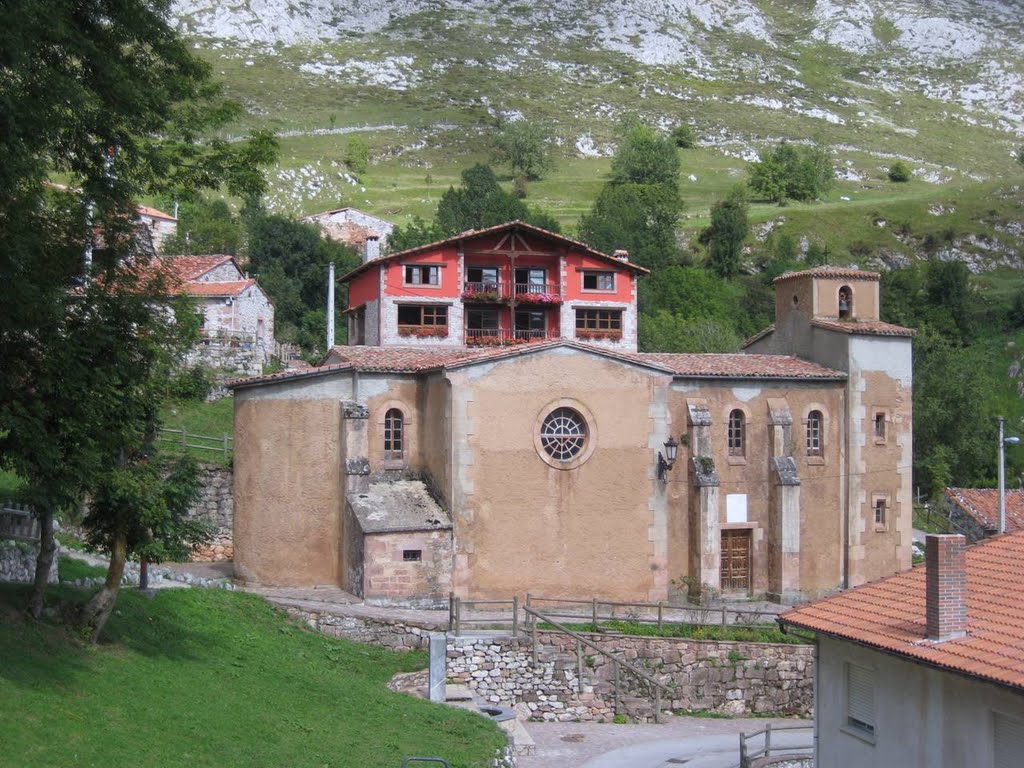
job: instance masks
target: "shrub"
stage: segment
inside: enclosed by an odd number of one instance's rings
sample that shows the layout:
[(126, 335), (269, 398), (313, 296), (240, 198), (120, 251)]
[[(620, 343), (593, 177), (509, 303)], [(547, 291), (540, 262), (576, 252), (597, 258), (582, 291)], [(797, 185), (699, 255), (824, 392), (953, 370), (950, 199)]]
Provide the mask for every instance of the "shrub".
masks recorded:
[(907, 182), (911, 179), (912, 175), (909, 167), (902, 161), (897, 160), (890, 167), (888, 171), (888, 177), (890, 181), (898, 183), (903, 183)]
[(211, 370), (203, 365), (180, 370), (171, 382), (169, 393), (173, 399), (184, 401), (200, 401), (204, 400), (216, 383)]
[(678, 148), (691, 148), (695, 146), (696, 142), (695, 132), (691, 126), (685, 123), (681, 123), (674, 127), (671, 133), (671, 139)]

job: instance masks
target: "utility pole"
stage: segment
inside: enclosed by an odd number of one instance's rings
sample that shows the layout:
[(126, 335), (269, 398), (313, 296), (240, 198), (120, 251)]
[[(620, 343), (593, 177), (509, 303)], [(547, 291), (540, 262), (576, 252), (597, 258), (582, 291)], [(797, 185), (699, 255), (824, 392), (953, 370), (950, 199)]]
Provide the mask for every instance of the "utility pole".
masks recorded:
[(328, 279), (327, 308), (326, 351), (328, 354), (334, 346), (335, 340), (335, 265), (333, 261), (329, 265)]
[(999, 432), (998, 469), (998, 514), (999, 518), (998, 529), (999, 534), (1005, 533), (1005, 463), (1004, 430), (1005, 419), (1001, 416), (998, 419)]

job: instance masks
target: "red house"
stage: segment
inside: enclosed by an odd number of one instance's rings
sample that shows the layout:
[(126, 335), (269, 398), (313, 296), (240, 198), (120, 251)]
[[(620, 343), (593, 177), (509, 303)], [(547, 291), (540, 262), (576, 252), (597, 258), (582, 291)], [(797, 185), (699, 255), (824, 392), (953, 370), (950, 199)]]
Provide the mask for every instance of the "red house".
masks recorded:
[(624, 250), (610, 257), (574, 240), (518, 221), (484, 229), (467, 231), (446, 240), (380, 257), (374, 240), (368, 241), (364, 263), (338, 280), (348, 284), (348, 337), (350, 345), (450, 345), (491, 346), (521, 344), (556, 339), (574, 339), (626, 351), (637, 350), (637, 278), (649, 271), (630, 262)]

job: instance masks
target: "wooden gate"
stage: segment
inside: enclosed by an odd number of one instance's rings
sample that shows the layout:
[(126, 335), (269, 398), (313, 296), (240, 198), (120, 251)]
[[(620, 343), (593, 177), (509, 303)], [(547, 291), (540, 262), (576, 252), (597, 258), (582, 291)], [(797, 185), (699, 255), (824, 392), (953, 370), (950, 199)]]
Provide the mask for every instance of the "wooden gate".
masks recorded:
[(722, 530), (721, 551), (721, 588), (723, 592), (738, 592), (749, 593), (751, 584), (750, 574), (751, 558), (751, 531), (748, 529)]

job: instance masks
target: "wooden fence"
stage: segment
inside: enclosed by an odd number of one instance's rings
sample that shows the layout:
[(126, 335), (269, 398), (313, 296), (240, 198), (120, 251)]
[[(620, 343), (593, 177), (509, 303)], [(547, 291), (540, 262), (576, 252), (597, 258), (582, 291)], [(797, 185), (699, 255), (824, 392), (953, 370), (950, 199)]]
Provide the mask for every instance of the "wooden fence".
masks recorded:
[(525, 604), (521, 608), (517, 598), (502, 600), (464, 600), (451, 594), (449, 602), (449, 629), (457, 635), (465, 628), (474, 627), (482, 629), (511, 628), (514, 635), (518, 630), (521, 609), (543, 610), (545, 616), (558, 620), (567, 620), (592, 624), (596, 629), (603, 622), (616, 621), (656, 625), (660, 631), (666, 623), (679, 624), (728, 626), (746, 628), (761, 628), (774, 625), (777, 613), (769, 611), (748, 610), (734, 605), (708, 606), (672, 606), (663, 601), (652, 603), (607, 601), (592, 598), (588, 600), (539, 597), (527, 593)]
[(39, 540), (40, 529), (38, 519), (34, 516), (32, 506), (11, 502), (0, 502), (0, 538), (22, 540), (35, 542)]
[(219, 437), (188, 433), (185, 427), (179, 430), (160, 428), (157, 440), (160, 442), (178, 445), (183, 449), (193, 449), (205, 451), (211, 451), (221, 453), (225, 460), (229, 458), (233, 450), (233, 438), (226, 434)]

